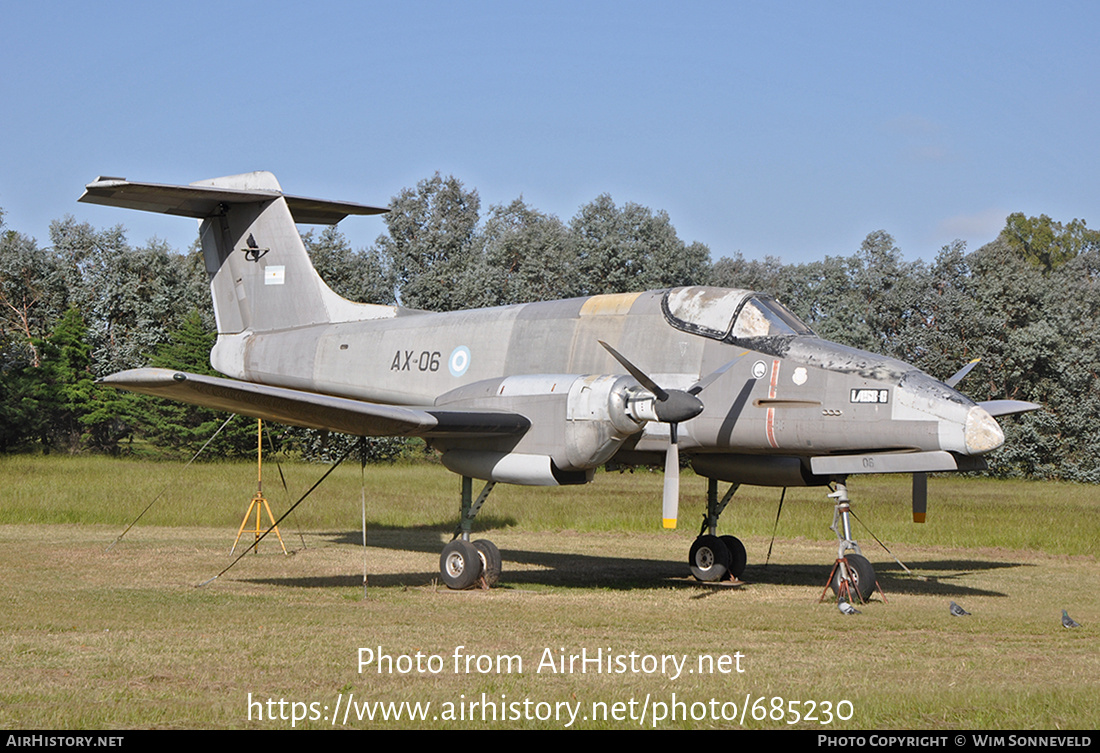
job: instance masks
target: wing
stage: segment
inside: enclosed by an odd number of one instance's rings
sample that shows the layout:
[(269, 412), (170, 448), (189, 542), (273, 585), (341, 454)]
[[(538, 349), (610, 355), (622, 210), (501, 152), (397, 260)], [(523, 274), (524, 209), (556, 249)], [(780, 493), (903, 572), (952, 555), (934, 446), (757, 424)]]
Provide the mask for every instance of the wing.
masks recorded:
[(282, 423), (361, 436), (394, 436), (453, 437), (520, 436), (530, 427), (530, 421), (522, 415), (510, 412), (447, 410), (428, 407), (392, 406), (292, 389), (269, 386), (229, 379), (156, 368), (141, 368), (117, 373), (101, 379), (100, 383), (123, 389)]

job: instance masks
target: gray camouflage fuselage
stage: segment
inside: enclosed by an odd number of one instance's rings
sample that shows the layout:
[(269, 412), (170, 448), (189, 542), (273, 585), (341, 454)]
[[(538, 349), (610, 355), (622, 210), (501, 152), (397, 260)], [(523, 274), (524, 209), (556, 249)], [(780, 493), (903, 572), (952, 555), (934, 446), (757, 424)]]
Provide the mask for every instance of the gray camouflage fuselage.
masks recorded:
[[(466, 476), (524, 484), (582, 483), (605, 461), (657, 463), (670, 445), (670, 426), (653, 413), (654, 399), (600, 343), (609, 343), (664, 389), (698, 392), (702, 413), (676, 424), (680, 447), (703, 475), (737, 482), (782, 485), (820, 482), (850, 473), (956, 470), (982, 465), (976, 457), (999, 447), (1004, 437), (991, 414), (951, 388), (903, 362), (821, 340), (773, 299), (746, 291), (693, 287), (443, 313), (352, 303), (335, 295), (315, 273), (293, 222), (335, 222), (348, 213), (378, 213), (376, 208), (286, 196), (270, 173), (252, 173), (173, 187), (103, 178), (89, 185), (82, 200), (197, 217), (220, 336), (210, 358), (215, 369), (240, 382), (203, 386), (196, 375), (138, 370), (106, 378), (117, 386), (307, 426), (376, 435), (422, 435), (442, 452), (445, 465)], [(493, 415), (512, 424), (493, 427)], [(382, 406), (408, 407), (403, 413)]]

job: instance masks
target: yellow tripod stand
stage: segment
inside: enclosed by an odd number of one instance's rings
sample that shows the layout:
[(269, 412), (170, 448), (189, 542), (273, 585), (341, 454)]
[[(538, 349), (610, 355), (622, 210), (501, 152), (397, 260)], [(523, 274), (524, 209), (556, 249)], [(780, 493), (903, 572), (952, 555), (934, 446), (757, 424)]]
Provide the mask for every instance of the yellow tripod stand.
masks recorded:
[(288, 554), (267, 501), (264, 497), (262, 491), (262, 420), (257, 419), (257, 451), (258, 471), (257, 490), (243, 519), (233, 546), (230, 551), (232, 555), (254, 510), (255, 516), (254, 542), (252, 546), (254, 553), (258, 553), (258, 542), (264, 531), (261, 518), (262, 510), (266, 510), (268, 517), (285, 555)]

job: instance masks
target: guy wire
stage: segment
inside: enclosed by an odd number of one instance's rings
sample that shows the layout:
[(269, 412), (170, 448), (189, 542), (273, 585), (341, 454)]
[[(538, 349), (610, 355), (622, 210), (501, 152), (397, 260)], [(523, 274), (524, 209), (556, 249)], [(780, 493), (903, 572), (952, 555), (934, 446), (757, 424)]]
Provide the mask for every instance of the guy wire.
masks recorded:
[[(107, 547), (105, 551), (109, 552), (156, 502), (167, 490), (171, 486), (175, 479), (172, 479), (153, 499), (112, 543)], [(184, 471), (206, 448), (237, 414), (231, 414), (221, 426), (192, 457), (180, 472)]]

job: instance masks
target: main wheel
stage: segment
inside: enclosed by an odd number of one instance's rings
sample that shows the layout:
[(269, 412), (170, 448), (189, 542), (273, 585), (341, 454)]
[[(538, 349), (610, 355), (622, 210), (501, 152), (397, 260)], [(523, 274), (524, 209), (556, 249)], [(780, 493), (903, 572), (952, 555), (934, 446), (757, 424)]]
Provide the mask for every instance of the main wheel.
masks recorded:
[(689, 554), (689, 566), (694, 577), (700, 581), (711, 582), (720, 580), (729, 572), (731, 561), (731, 554), (725, 543), (716, 536), (708, 535), (702, 535), (694, 541)]
[(494, 543), (489, 540), (477, 540), (472, 543), (479, 555), (482, 566), (482, 574), (488, 586), (492, 587), (498, 583), (502, 569), (502, 560), (499, 550)]
[(462, 539), (454, 539), (444, 547), (440, 557), (440, 569), (442, 580), (449, 588), (457, 590), (464, 590), (474, 585), (481, 574), (482, 561), (478, 551), (473, 544)]
[[(850, 579), (850, 586), (855, 592), (850, 594), (848, 598), (857, 599), (865, 602), (873, 595), (876, 585), (876, 576), (872, 565), (866, 558), (859, 554), (851, 553), (846, 555), (847, 569)], [(841, 596), (841, 576), (839, 565), (832, 579), (831, 586), (834, 594)]]
[(730, 573), (734, 578), (739, 579), (744, 572), (747, 565), (747, 552), (742, 542), (736, 537), (729, 535), (720, 536), (720, 539), (726, 546), (730, 553), (731, 559), (729, 569)]

